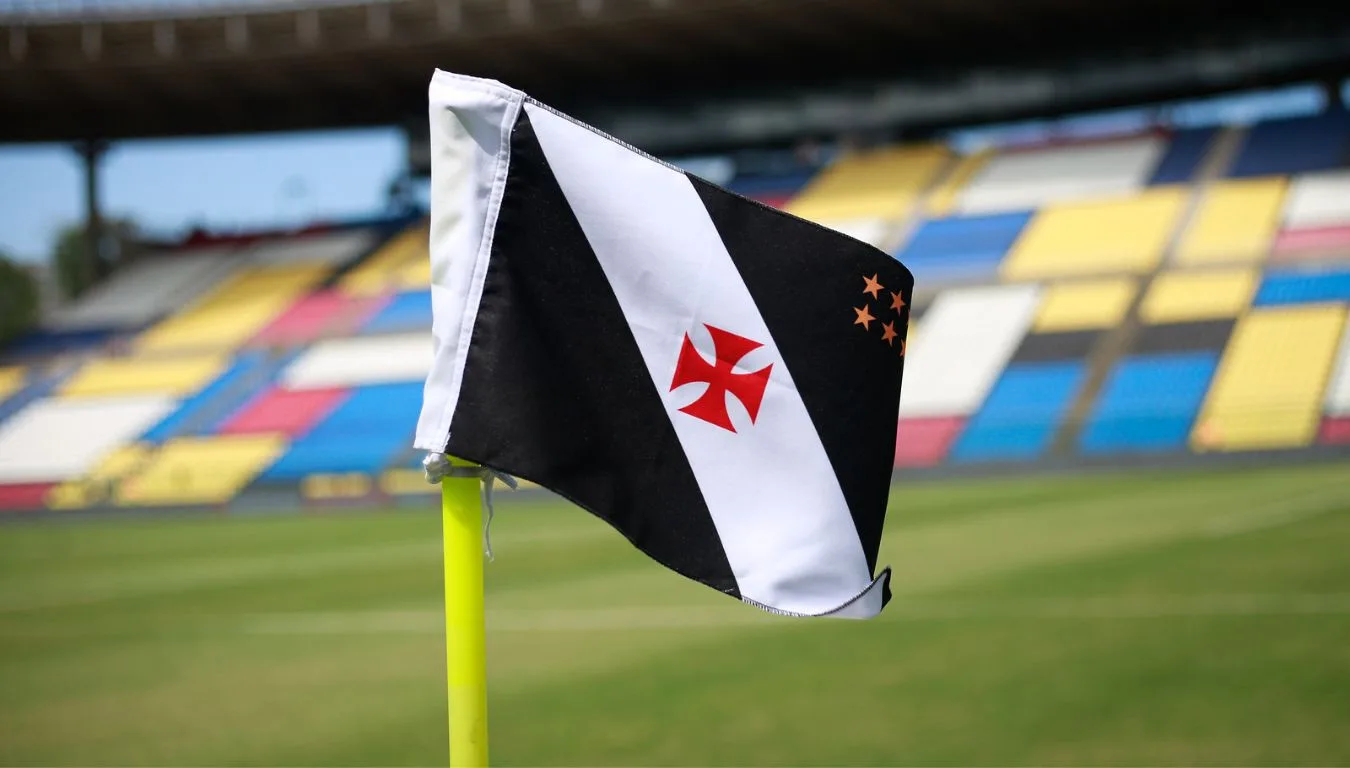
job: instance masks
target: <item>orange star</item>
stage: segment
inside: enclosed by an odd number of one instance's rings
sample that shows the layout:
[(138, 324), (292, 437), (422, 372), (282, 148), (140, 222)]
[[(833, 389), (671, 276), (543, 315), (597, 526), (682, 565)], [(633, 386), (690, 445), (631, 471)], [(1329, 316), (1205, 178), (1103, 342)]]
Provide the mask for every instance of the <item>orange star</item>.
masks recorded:
[(894, 322), (887, 322), (883, 324), (883, 341), (887, 341), (888, 345), (893, 345), (893, 340), (898, 336), (894, 328)]
[(890, 308), (899, 311), (907, 305), (903, 297), (900, 293), (892, 292), (892, 302)]
[(903, 358), (906, 354), (907, 348), (907, 344), (905, 339), (901, 339), (899, 354)]
[(862, 324), (866, 330), (870, 330), (870, 322), (875, 319), (870, 313), (868, 308), (865, 304), (862, 308), (853, 308), (856, 314), (855, 325)]
[(878, 293), (884, 288), (878, 281), (878, 273), (869, 278), (864, 276), (865, 284), (864, 293), (870, 294), (874, 299), (878, 297)]

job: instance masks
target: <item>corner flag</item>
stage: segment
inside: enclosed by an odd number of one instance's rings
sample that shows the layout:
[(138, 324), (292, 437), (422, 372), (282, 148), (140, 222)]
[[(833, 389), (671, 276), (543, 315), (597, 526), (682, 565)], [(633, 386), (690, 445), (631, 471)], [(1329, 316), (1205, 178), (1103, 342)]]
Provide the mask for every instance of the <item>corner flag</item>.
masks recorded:
[(747, 603), (785, 615), (866, 618), (877, 615), (889, 597), (889, 569), (874, 576), (889, 490), (913, 278), (904, 266), (874, 247), (723, 190), (586, 126), (500, 83), (437, 71), (430, 85), (432, 188), (430, 238), (435, 355), (414, 446), (534, 481), (603, 519), (663, 566)]

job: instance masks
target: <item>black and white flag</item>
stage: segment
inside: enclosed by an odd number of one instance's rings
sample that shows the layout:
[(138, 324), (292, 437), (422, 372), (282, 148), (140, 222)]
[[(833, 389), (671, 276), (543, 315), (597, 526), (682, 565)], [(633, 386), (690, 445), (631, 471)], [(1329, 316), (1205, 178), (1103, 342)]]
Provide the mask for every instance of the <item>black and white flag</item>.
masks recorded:
[(435, 351), (414, 446), (455, 456), (541, 484), (608, 522), (647, 555), (674, 571), (761, 608), (782, 614), (864, 618), (876, 615), (889, 597), (888, 569), (874, 578), (891, 477), (912, 276), (900, 263), (871, 246), (728, 192), (640, 152), (497, 82), (437, 72), (429, 88), (432, 156), (431, 248)]

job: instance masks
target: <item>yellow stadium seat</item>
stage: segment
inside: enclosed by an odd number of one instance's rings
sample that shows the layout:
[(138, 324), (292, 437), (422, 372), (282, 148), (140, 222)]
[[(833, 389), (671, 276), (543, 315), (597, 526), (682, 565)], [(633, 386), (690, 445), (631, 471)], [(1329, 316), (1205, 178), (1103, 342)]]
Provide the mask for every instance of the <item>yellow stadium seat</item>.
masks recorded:
[(1141, 305), (1141, 316), (1144, 322), (1154, 324), (1220, 319), (1239, 315), (1250, 305), (1257, 283), (1257, 271), (1247, 268), (1197, 271), (1172, 271), (1161, 274), (1153, 282)]
[(24, 368), (18, 367), (0, 367), (0, 401), (3, 401), (23, 387), (26, 376), (26, 372)]
[(141, 351), (158, 351), (192, 349), (229, 349), (244, 343), (307, 290), (317, 284), (329, 271), (324, 265), (294, 264), (258, 267), (236, 275), (229, 281), (182, 312), (165, 320), (144, 333), (136, 343)]
[(311, 500), (324, 500), (362, 498), (368, 496), (374, 487), (370, 476), (357, 472), (350, 473), (324, 473), (305, 476), (301, 483), (301, 493), (304, 498)]
[(1191, 444), (1197, 449), (1226, 451), (1293, 448), (1309, 445), (1316, 438), (1324, 393), (1348, 313), (1342, 305), (1308, 305), (1289, 308), (1255, 310), (1240, 319), (1223, 357), (1192, 434)]
[(395, 287), (400, 290), (408, 290), (425, 289), (430, 285), (431, 277), (431, 267), (429, 257), (424, 256), (404, 264), (393, 273)]
[[(341, 289), (349, 295), (369, 296), (409, 287), (421, 287), (429, 284), (428, 225), (424, 222), (409, 227), (386, 243), (375, 253), (345, 275), (339, 282)], [(424, 264), (427, 277), (419, 283), (420, 274), (414, 271), (417, 264)], [(414, 282), (408, 286), (409, 271)]]
[(1121, 273), (1144, 273), (1152, 270), (1160, 261), (1185, 203), (1185, 193), (1177, 187), (1159, 187), (1130, 197), (1052, 205), (1043, 209), (1034, 216), (1003, 262), (1001, 271), (1005, 280), (1016, 281), (1083, 275)]
[(952, 213), (960, 194), (966, 186), (984, 167), (993, 153), (991, 149), (984, 149), (963, 157), (930, 194), (925, 205), (927, 215), (934, 218), (947, 216)]
[(287, 440), (282, 435), (265, 434), (261, 435), (238, 435), (175, 439), (166, 443), (140, 471), (122, 481), (116, 493), (116, 502), (121, 505), (217, 504), (228, 501), (283, 452)]
[(87, 476), (58, 485), (49, 492), (46, 502), (49, 507), (56, 509), (74, 509), (86, 507), (109, 500), (111, 490), (122, 477), (134, 472), (148, 461), (155, 449), (148, 445), (135, 443), (119, 447), (101, 460)]
[(816, 176), (787, 206), (787, 210), (795, 215), (821, 223), (869, 218), (895, 219), (907, 214), (914, 202), (946, 164), (951, 154), (946, 148), (938, 145), (921, 145), (888, 148), (846, 155)]
[(1287, 183), (1282, 177), (1219, 181), (1207, 190), (1191, 222), (1177, 246), (1175, 262), (1186, 265), (1218, 263), (1250, 263), (1265, 259), (1279, 225)]
[(227, 357), (216, 354), (174, 358), (151, 358), (141, 357), (96, 359), (83, 366), (60, 390), (62, 395), (69, 397), (157, 393), (185, 396), (199, 390), (222, 372), (227, 364)]
[(1047, 288), (1034, 324), (1034, 331), (1045, 332), (1099, 329), (1116, 326), (1123, 320), (1137, 291), (1137, 281), (1127, 278), (1103, 279), (1058, 283)]
[(419, 495), (439, 493), (438, 486), (427, 483), (424, 472), (416, 469), (393, 469), (385, 472), (380, 476), (379, 484), (381, 491), (389, 496), (408, 495)]

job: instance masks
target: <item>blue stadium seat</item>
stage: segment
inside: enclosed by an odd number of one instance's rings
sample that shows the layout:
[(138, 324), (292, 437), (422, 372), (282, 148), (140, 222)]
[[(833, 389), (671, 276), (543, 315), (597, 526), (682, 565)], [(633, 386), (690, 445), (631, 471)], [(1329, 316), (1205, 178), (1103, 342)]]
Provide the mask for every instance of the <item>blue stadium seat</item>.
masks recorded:
[(1306, 303), (1350, 301), (1350, 268), (1335, 271), (1317, 272), (1271, 272), (1266, 274), (1253, 302), (1254, 306), (1271, 306)]
[(1347, 162), (1347, 151), (1350, 147), (1350, 114), (1340, 111), (1316, 116), (1276, 120), (1260, 123), (1250, 128), (1229, 173), (1233, 177), (1298, 174), (1341, 167)]
[(353, 391), (350, 397), (306, 435), (295, 441), (284, 455), (261, 476), (263, 481), (293, 481), (313, 473), (359, 472), (374, 473), (384, 468), (411, 444), (413, 428), (421, 406), (423, 385), (420, 381), (366, 386)]
[(731, 191), (744, 196), (771, 195), (787, 195), (795, 193), (800, 190), (813, 178), (817, 171), (813, 169), (790, 173), (736, 177), (727, 184), (727, 188)]
[(895, 257), (909, 268), (919, 282), (941, 282), (964, 279), (993, 278), (997, 276), (999, 264), (1032, 216), (1031, 211), (978, 216), (958, 216), (925, 221), (896, 253)]
[(1219, 353), (1215, 351), (1170, 354), (1136, 355), (1123, 359), (1107, 380), (1080, 440), (1081, 452), (1088, 454), (1185, 450), (1188, 436), (1217, 366)]
[(980, 410), (971, 420), (952, 452), (953, 461), (961, 463), (1008, 460), (1028, 460), (1038, 458), (1050, 447), (1051, 441), (1085, 376), (1087, 368), (1084, 360), (1065, 362), (1013, 364), (1006, 369)]
[(362, 332), (373, 333), (418, 330), (430, 330), (432, 323), (431, 295), (429, 290), (402, 292), (363, 325)]
[(1154, 171), (1148, 184), (1155, 185), (1189, 183), (1194, 177), (1209, 148), (1211, 141), (1217, 133), (1216, 128), (1191, 128), (1176, 132)]
[(145, 441), (159, 443), (174, 437), (206, 434), (214, 422), (218, 421), (271, 380), (271, 375), (280, 365), (272, 362), (270, 372), (266, 353), (259, 351), (243, 352), (223, 374), (198, 392), (180, 403), (179, 407), (141, 437)]

